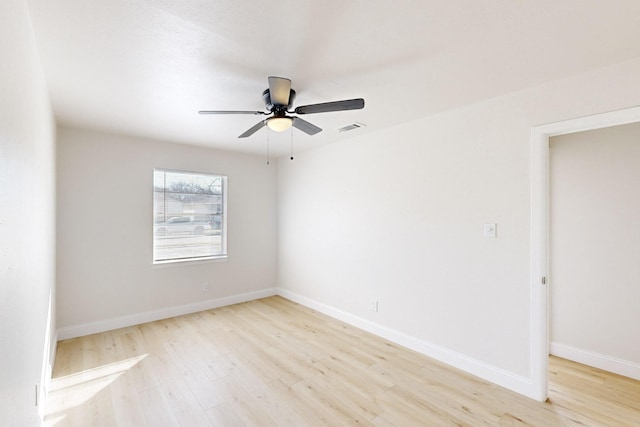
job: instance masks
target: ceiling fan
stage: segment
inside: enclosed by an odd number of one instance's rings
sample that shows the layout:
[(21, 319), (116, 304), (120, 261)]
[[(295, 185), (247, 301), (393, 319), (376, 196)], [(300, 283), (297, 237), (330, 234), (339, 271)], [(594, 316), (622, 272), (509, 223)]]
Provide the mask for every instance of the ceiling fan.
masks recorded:
[(239, 138), (247, 138), (265, 126), (275, 131), (282, 132), (293, 126), (309, 135), (318, 134), (322, 129), (298, 117), (287, 114), (296, 114), (300, 115), (339, 111), (360, 109), (364, 108), (364, 99), (360, 98), (299, 106), (292, 111), (291, 109), (296, 93), (291, 87), (291, 80), (287, 78), (268, 76), (269, 88), (264, 90), (262, 95), (267, 111), (227, 111), (205, 110), (199, 111), (199, 114), (239, 114), (268, 115), (272, 116), (258, 123), (240, 135)]

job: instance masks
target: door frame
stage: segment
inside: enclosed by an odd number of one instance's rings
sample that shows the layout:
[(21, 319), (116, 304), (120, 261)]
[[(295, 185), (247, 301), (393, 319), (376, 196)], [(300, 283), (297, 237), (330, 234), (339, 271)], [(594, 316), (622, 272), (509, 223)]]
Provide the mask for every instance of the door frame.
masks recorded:
[(531, 314), (531, 397), (540, 401), (547, 400), (548, 382), (549, 328), (548, 310), (549, 298), (548, 286), (550, 282), (548, 267), (549, 261), (549, 138), (555, 136), (633, 123), (640, 122), (640, 107), (629, 108), (532, 127), (530, 143), (531, 155), (531, 247), (530, 270)]

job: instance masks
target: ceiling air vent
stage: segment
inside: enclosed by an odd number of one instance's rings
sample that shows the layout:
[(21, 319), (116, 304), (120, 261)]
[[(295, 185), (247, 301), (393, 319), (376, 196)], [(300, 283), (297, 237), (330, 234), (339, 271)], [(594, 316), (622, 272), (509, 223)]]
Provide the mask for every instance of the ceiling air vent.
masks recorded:
[(349, 124), (338, 129), (338, 132), (341, 133), (345, 132), (350, 131), (361, 128), (367, 126), (361, 123), (355, 122), (350, 124)]

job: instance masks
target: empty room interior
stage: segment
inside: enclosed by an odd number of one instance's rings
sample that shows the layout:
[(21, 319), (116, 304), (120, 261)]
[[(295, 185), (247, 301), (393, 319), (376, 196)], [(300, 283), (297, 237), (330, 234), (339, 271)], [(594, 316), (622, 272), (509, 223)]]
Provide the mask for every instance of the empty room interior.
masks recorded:
[(508, 426), (640, 426), (640, 413), (640, 5), (637, 0), (447, 1), (300, 1), (3, 0), (0, 9), (0, 426), (343, 426)]

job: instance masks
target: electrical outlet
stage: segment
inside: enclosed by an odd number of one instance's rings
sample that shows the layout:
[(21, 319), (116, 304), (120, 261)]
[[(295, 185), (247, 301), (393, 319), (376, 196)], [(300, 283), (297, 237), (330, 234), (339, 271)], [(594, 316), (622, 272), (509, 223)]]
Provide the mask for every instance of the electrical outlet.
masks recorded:
[(374, 299), (370, 301), (372, 302), (371, 303), (370, 307), (372, 311), (377, 312), (378, 312), (379, 307), (379, 303), (378, 300)]
[(204, 282), (202, 285), (202, 292), (207, 292), (209, 290), (209, 286), (208, 282)]
[(483, 233), (484, 237), (491, 238), (495, 238), (497, 235), (497, 224), (493, 223), (488, 223), (490, 224), (484, 224), (483, 231)]

